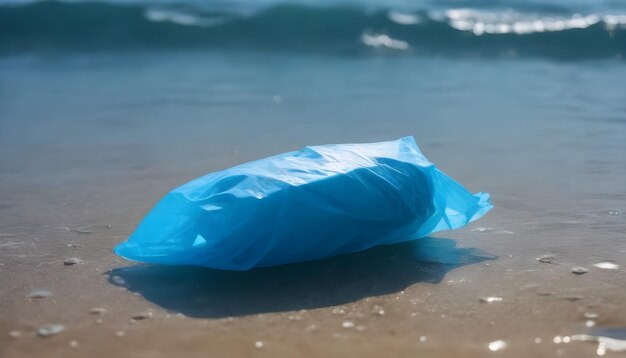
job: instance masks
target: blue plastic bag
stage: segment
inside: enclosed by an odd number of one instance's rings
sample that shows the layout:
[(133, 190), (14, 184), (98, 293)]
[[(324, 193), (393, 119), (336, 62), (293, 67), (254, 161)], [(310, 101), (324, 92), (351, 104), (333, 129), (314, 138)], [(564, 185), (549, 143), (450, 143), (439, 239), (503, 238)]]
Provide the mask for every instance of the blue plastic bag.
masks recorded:
[(115, 253), (130, 260), (175, 265), (199, 265), (218, 269), (241, 270), (313, 260), (364, 250), (375, 246), (417, 239), (436, 231), (459, 228), (481, 217), (492, 208), (487, 193), (472, 194), (438, 169), (422, 155), (412, 137), (406, 137), (396, 141), (366, 144), (347, 144), (315, 146), (255, 161), (204, 176), (181, 186), (168, 193), (144, 219), (129, 239), (115, 247)]

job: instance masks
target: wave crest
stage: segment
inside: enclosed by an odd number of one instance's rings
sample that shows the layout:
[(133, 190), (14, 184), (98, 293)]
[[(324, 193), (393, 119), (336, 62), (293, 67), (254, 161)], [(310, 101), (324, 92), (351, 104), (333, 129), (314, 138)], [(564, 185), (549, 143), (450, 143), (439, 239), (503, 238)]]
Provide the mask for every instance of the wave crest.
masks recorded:
[(107, 51), (149, 49), (205, 49), (315, 52), (361, 55), (380, 53), (379, 49), (391, 49), (385, 53), (406, 53), (426, 55), (519, 56), (535, 56), (565, 59), (622, 57), (626, 50), (626, 14), (559, 14), (497, 10), (451, 9), (404, 12), (389, 10), (370, 11), (353, 7), (318, 7), (282, 5), (247, 14), (240, 14), (184, 8), (156, 7), (152, 5), (81, 2), (44, 2), (0, 6), (0, 53), (65, 50), (87, 51)]

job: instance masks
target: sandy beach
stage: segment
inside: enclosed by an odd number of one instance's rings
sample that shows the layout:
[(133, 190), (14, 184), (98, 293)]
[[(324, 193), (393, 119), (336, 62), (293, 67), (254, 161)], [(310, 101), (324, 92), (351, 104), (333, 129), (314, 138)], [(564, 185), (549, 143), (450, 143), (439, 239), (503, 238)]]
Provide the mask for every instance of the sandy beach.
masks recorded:
[[(623, 63), (610, 62), (564, 63), (540, 60), (457, 60), (400, 58), (259, 57), (197, 53), (145, 55), (120, 59), (113, 56), (58, 58), (13, 57), (0, 59), (0, 351), (1, 357), (379, 357), (383, 356), (476, 357), (589, 357), (597, 355), (598, 343), (576, 340), (577, 335), (626, 326), (626, 236), (626, 121)], [(114, 246), (129, 236), (143, 216), (169, 190), (205, 173), (312, 144), (391, 140), (412, 134), (427, 157), (474, 192), (482, 190), (491, 193), (495, 210), (466, 228), (414, 241), (320, 261), (240, 272), (188, 267), (148, 266), (127, 261), (111, 253)], [(44, 325), (63, 325), (63, 331), (43, 337), (37, 332)], [(586, 268), (584, 275), (571, 272), (574, 267)], [(40, 298), (28, 297), (35, 291), (45, 291)], [(625, 354), (607, 350), (606, 356)]]

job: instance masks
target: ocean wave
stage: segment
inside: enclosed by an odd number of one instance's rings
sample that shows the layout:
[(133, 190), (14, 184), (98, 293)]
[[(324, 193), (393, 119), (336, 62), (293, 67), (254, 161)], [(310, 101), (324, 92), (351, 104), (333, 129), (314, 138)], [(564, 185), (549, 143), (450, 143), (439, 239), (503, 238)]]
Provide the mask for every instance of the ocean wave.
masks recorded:
[(472, 32), (476, 35), (489, 34), (503, 34), (514, 33), (518, 35), (522, 35), (545, 32), (556, 32), (577, 29), (584, 29), (600, 23), (609, 31), (626, 26), (626, 15), (603, 15), (595, 14), (583, 15), (576, 13), (570, 16), (550, 16), (535, 14), (529, 14), (508, 10), (500, 12), (479, 11), (470, 9), (448, 9), (443, 14), (429, 15), (435, 19), (444, 19), (449, 25), (458, 30)]
[(103, 51), (182, 48), (201, 49), (316, 52), (360, 55), (392, 53), (435, 55), (512, 56), (535, 56), (566, 59), (621, 57), (626, 53), (626, 15), (618, 12), (606, 13), (578, 13), (523, 11), (512, 9), (443, 8), (410, 11), (394, 9), (375, 10), (349, 6), (319, 7), (296, 5), (278, 5), (245, 14), (158, 3), (132, 3), (62, 2), (43, 1), (39, 2), (0, 6), (0, 52), (6, 54), (20, 52), (73, 50), (78, 51)]

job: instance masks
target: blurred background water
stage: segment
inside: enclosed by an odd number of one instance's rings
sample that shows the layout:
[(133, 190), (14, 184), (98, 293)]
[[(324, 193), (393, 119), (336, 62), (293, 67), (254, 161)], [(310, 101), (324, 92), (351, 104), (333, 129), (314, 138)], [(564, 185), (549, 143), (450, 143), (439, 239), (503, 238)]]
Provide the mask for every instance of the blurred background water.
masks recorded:
[(580, 1), (550, 0), (545, 1), (489, 0), (425, 1), (341, 1), (274, 0), (254, 1), (159, 0), (66, 1), (62, 2), (5, 0), (0, 10), (0, 48), (6, 53), (79, 50), (100, 51), (136, 51), (140, 49), (223, 49), (245, 51), (324, 53), (338, 55), (429, 55), (506, 57), (537, 56), (561, 59), (600, 58), (622, 58), (626, 44), (626, 4), (612, 0)]

